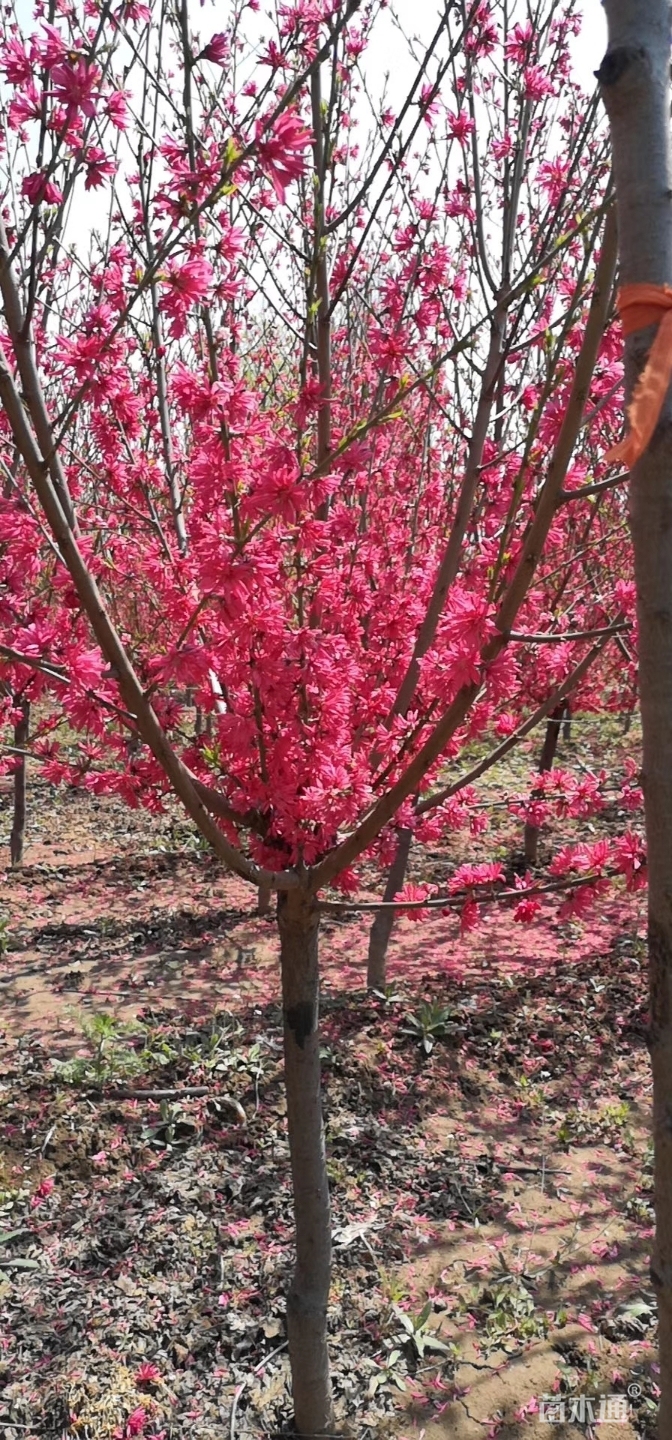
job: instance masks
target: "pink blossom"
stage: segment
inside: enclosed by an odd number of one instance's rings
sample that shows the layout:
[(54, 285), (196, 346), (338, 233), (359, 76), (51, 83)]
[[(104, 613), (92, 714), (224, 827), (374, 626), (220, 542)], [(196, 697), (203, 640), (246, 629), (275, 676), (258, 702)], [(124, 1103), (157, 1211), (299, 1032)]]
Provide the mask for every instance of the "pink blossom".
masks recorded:
[(168, 277), (168, 282), (176, 293), (183, 297), (191, 305), (199, 302), (204, 298), (213, 276), (212, 268), (206, 260), (201, 257), (196, 257), (186, 262), (182, 265), (173, 267)]
[(492, 884), (505, 880), (504, 867), (499, 863), (465, 864), (459, 867), (450, 878), (448, 888), (451, 895), (465, 889), (470, 889), (477, 885)]
[(68, 653), (68, 667), (73, 678), (77, 680), (79, 684), (86, 688), (95, 688), (100, 684), (102, 669), (102, 661), (100, 651), (96, 649), (83, 650), (72, 648)]
[(569, 845), (558, 851), (552, 860), (549, 867), (550, 875), (563, 876), (579, 869), (585, 868), (585, 853), (579, 846)]
[(453, 190), (447, 193), (445, 202), (446, 214), (451, 218), (456, 218), (463, 216), (470, 218), (474, 215), (470, 189), (461, 178), (456, 184)]
[(290, 523), (296, 520), (306, 504), (306, 488), (300, 484), (299, 476), (294, 465), (279, 465), (269, 469), (259, 477), (252, 504), (248, 499), (246, 509), (250, 515), (257, 516), (262, 514), (275, 515)]
[(208, 60), (212, 63), (222, 66), (227, 62), (230, 54), (230, 44), (228, 36), (223, 32), (218, 32), (212, 36), (208, 43), (201, 52), (199, 58)]
[(105, 110), (112, 124), (120, 131), (126, 130), (129, 122), (129, 115), (126, 94), (120, 90), (113, 90), (105, 99)]
[(487, 598), (459, 585), (455, 585), (451, 592), (448, 612), (445, 623), (445, 631), (452, 643), (480, 649), (491, 635), (493, 627)]
[(595, 902), (608, 889), (609, 883), (606, 879), (579, 886), (569, 892), (565, 900), (558, 910), (559, 919), (582, 918), (589, 913)]
[(505, 53), (508, 60), (519, 66), (524, 66), (529, 63), (534, 48), (535, 36), (534, 28), (531, 21), (516, 24), (511, 32), (505, 46)]
[(492, 16), (491, 5), (491, 0), (481, 0), (476, 9), (470, 13), (471, 24), (464, 38), (464, 46), (466, 53), (474, 57), (479, 56), (485, 57), (490, 54), (497, 45), (499, 39), (497, 27)]
[(274, 73), (282, 69), (286, 68), (287, 62), (282, 52), (274, 40), (270, 40), (266, 49), (260, 56), (259, 61), (260, 65), (269, 67)]
[[(543, 189), (552, 204), (557, 204), (561, 199), (566, 186), (569, 169), (568, 163), (559, 157), (544, 163), (540, 166), (538, 177), (539, 186)], [(566, 488), (572, 488), (565, 480)]]
[(55, 1186), (55, 1181), (53, 1177), (47, 1177), (40, 1182), (32, 1196), (30, 1202), (31, 1209), (34, 1209), (44, 1202), (53, 1193)]
[(47, 782), (53, 785), (59, 785), (69, 777), (70, 771), (70, 767), (62, 762), (54, 758), (46, 761), (40, 768), (40, 773)]
[(370, 337), (370, 344), (371, 352), (381, 370), (386, 374), (392, 376), (398, 376), (402, 370), (411, 345), (409, 333), (406, 329), (399, 329), (387, 330), (382, 328), (373, 331)]
[(97, 66), (88, 64), (82, 56), (75, 61), (66, 61), (55, 66), (52, 71), (52, 80), (55, 99), (65, 107), (68, 119), (72, 118), (73, 114), (80, 113), (91, 119), (95, 113), (95, 101), (102, 73)]
[(49, 205), (56, 205), (61, 203), (63, 199), (63, 193), (55, 183), (49, 179), (46, 173), (42, 171), (37, 171), (25, 177), (22, 183), (22, 194), (29, 200), (32, 205), (37, 205), (43, 202)]
[(171, 333), (177, 337), (184, 333), (187, 315), (190, 309), (204, 300), (213, 278), (213, 270), (208, 261), (200, 254), (196, 254), (181, 265), (173, 264), (165, 278), (167, 289), (162, 301), (163, 309), (171, 318)]
[(460, 932), (464, 934), (478, 927), (481, 918), (479, 906), (472, 898), (465, 901), (460, 913)]
[(504, 137), (499, 140), (493, 140), (491, 147), (492, 155), (498, 161), (509, 158), (513, 152), (514, 148), (514, 143), (511, 136), (508, 132)]
[(540, 912), (542, 908), (540, 901), (531, 897), (521, 899), (515, 907), (513, 913), (513, 918), (515, 922), (523, 924), (531, 923), (537, 916)]
[(617, 838), (614, 843), (614, 858), (617, 869), (625, 875), (628, 890), (633, 892), (645, 887), (647, 879), (646, 856), (643, 840), (635, 834), (629, 833)]
[(14, 37), (4, 43), (3, 50), (3, 57), (0, 63), (0, 68), (6, 79), (10, 84), (19, 85), (24, 85), (31, 81), (33, 73), (33, 66), (29, 57), (20, 41)]
[(143, 1406), (139, 1406), (129, 1415), (123, 1428), (119, 1427), (115, 1430), (115, 1440), (132, 1440), (132, 1437), (144, 1434), (148, 1416)]
[(588, 868), (592, 870), (602, 870), (608, 864), (611, 857), (611, 842), (605, 838), (594, 843), (594, 844), (586, 846), (586, 860)]
[(115, 163), (106, 157), (105, 152), (99, 147), (91, 146), (81, 153), (81, 159), (86, 166), (85, 187), (86, 191), (99, 188), (110, 177), (115, 173)]
[(447, 117), (448, 132), (451, 137), (463, 142), (473, 133), (474, 127), (474, 122), (464, 109), (456, 113), (450, 112)]
[(63, 38), (53, 25), (43, 23), (43, 35), (32, 35), (30, 51), (33, 64), (49, 71), (67, 55), (67, 46)]
[(312, 135), (297, 115), (289, 110), (282, 113), (275, 123), (272, 131), (268, 132), (264, 121), (258, 121), (256, 127), (256, 150), (261, 168), (270, 179), (279, 202), (284, 204), (286, 187), (303, 174), (305, 166), (305, 150), (312, 142)]
[(427, 83), (422, 87), (418, 104), (423, 118), (430, 128), (430, 130), (439, 112), (439, 103), (438, 96), (433, 85)]
[(523, 86), (525, 98), (533, 102), (537, 102), (553, 92), (553, 86), (551, 80), (541, 66), (529, 66), (523, 73)]
[(614, 590), (615, 597), (619, 607), (629, 618), (635, 619), (636, 615), (636, 589), (633, 581), (618, 580), (615, 585)]
[[(408, 883), (394, 895), (395, 904), (404, 901), (417, 904), (426, 900), (436, 892), (436, 886), (428, 884), (418, 884)], [(423, 911), (419, 907), (413, 910), (399, 912), (405, 914), (406, 918), (420, 921), (423, 917)]]
[(528, 1401), (521, 1406), (518, 1410), (514, 1412), (514, 1419), (519, 1422), (526, 1420), (528, 1416), (538, 1413), (539, 1409), (539, 1402), (536, 1396), (531, 1396)]
[(41, 99), (32, 80), (26, 84), (24, 89), (12, 99), (8, 108), (8, 123), (11, 130), (18, 130), (26, 121), (39, 119), (41, 111)]
[(134, 24), (144, 24), (149, 22), (152, 17), (152, 12), (150, 7), (141, 2), (141, 0), (122, 0), (120, 8), (120, 16)]
[(149, 1384), (157, 1384), (161, 1379), (161, 1375), (158, 1368), (154, 1363), (148, 1362), (144, 1362), (138, 1367), (134, 1377), (136, 1385)]
[(342, 893), (349, 894), (356, 894), (360, 888), (360, 877), (354, 869), (345, 869), (334, 879), (333, 886)]

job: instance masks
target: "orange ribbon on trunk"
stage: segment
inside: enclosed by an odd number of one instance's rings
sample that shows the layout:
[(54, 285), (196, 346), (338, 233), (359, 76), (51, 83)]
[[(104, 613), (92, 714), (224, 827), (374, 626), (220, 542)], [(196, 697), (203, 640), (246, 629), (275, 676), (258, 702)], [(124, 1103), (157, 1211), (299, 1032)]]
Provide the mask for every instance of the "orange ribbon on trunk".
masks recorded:
[(645, 451), (656, 427), (672, 376), (672, 287), (647, 284), (630, 284), (621, 288), (617, 296), (617, 305), (625, 336), (653, 324), (659, 325), (644, 369), (636, 385), (628, 412), (630, 430), (624, 440), (610, 450), (605, 457), (607, 461), (623, 461), (630, 469)]

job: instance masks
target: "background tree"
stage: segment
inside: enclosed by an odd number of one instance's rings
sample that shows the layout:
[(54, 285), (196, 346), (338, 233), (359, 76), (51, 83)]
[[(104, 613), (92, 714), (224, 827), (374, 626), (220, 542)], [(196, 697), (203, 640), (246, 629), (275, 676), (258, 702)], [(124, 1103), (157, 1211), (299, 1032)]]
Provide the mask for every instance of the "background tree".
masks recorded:
[[(452, 462), (460, 487), (435, 574), (433, 594), (391, 713), (405, 713), (414, 701), (422, 658), (436, 641), (450, 589), (460, 571), (475, 577), (482, 566), (492, 566), (491, 595), (501, 587), (517, 504), (525, 505), (526, 474), (541, 471), (553, 445), (570, 384), (566, 358), (576, 342), (571, 310), (540, 337), (540, 328), (555, 315), (563, 265), (537, 267), (542, 247), (547, 253), (575, 222), (578, 207), (604, 178), (604, 142), (595, 103), (588, 105), (565, 73), (560, 93), (547, 83), (558, 61), (559, 11), (541, 5), (525, 24), (505, 7), (491, 7), (502, 43), (475, 63), (468, 51), (452, 69), (446, 103), (470, 116), (470, 141), (463, 149), (465, 189), (475, 200), (469, 224), (474, 267), (486, 307), (493, 307), (489, 324), (484, 319), (479, 346), (455, 361), (458, 373), (448, 403), (460, 444), (454, 447)], [(568, 616), (589, 613), (593, 600), (612, 594), (617, 575), (608, 571), (614, 547), (607, 539), (624, 527), (623, 498), (611, 481), (590, 491), (590, 505), (579, 507), (568, 491), (579, 488), (598, 459), (595, 435), (606, 425), (620, 387), (620, 371), (613, 364), (613, 341), (606, 339), (593, 392), (593, 421), (578, 435), (566, 492), (558, 502), (556, 538), (544, 564), (549, 578), (545, 609), (558, 628), (575, 626)], [(402, 888), (419, 815), (433, 808), (418, 795), (398, 838), (383, 897), (386, 904), (373, 921), (368, 953), (368, 984), (376, 989), (384, 986), (386, 953), (395, 914), (389, 903)], [(512, 497), (502, 514), (496, 512), (499, 467), (517, 468)], [(544, 653), (535, 660), (544, 678), (532, 688), (536, 702), (552, 688), (554, 660)], [(534, 858), (530, 826), (525, 854), (531, 864)]]

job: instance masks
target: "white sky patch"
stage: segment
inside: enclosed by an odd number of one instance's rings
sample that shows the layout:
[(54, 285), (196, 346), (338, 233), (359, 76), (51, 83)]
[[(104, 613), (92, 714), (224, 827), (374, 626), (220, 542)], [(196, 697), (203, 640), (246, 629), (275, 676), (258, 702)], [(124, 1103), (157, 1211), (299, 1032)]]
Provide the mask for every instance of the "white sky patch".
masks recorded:
[[(384, 10), (377, 17), (372, 41), (361, 61), (368, 94), (376, 106), (386, 97), (386, 102), (394, 112), (402, 107), (417, 72), (417, 65), (436, 30), (443, 7), (437, 0), (396, 0), (397, 26), (390, 9)], [(109, 185), (85, 193), (83, 176), (76, 185), (70, 204), (64, 238), (65, 245), (74, 245), (81, 257), (86, 254), (92, 232), (97, 229), (103, 235), (107, 232), (110, 204)], [(606, 19), (601, 0), (585, 0), (581, 34), (570, 42), (575, 77), (587, 94), (595, 89), (595, 74), (606, 48), (607, 32)], [(190, 24), (203, 43), (226, 24), (227, 0), (190, 0)], [(248, 12), (246, 30), (252, 42), (275, 34), (275, 21), (271, 12), (261, 10), (256, 16)], [(16, 0), (16, 14), (27, 36), (36, 27), (31, 0)], [(119, 147), (122, 157), (122, 172), (117, 181), (118, 195), (125, 207), (129, 192), (122, 176), (128, 165), (123, 136)], [(370, 123), (370, 113), (362, 95), (357, 106), (364, 131)], [(511, 9), (511, 20), (515, 23), (517, 6), (514, 0)], [(523, 0), (518, 0), (522, 16), (526, 10)]]

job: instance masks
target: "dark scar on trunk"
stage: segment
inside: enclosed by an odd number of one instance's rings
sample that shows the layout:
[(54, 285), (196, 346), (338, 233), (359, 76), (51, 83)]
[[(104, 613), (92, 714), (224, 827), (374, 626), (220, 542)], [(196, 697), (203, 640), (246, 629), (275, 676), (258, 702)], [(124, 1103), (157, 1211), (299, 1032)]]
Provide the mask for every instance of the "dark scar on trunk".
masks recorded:
[(314, 1007), (308, 1002), (301, 1002), (285, 1011), (286, 1022), (293, 1033), (298, 1046), (303, 1050), (306, 1039), (312, 1034), (315, 1027), (315, 1020)]
[(651, 1282), (654, 1288), (659, 1291), (662, 1291), (663, 1287), (663, 1281), (660, 1275), (652, 1265), (649, 1267), (649, 1274)]
[(672, 981), (672, 951), (666, 930), (654, 920), (650, 918), (648, 928), (650, 1009), (649, 1043), (656, 1043), (670, 1023), (670, 985)]
[(634, 62), (643, 58), (645, 52), (642, 48), (628, 47), (620, 47), (606, 53), (599, 68), (594, 73), (600, 84), (607, 87), (616, 84)]

